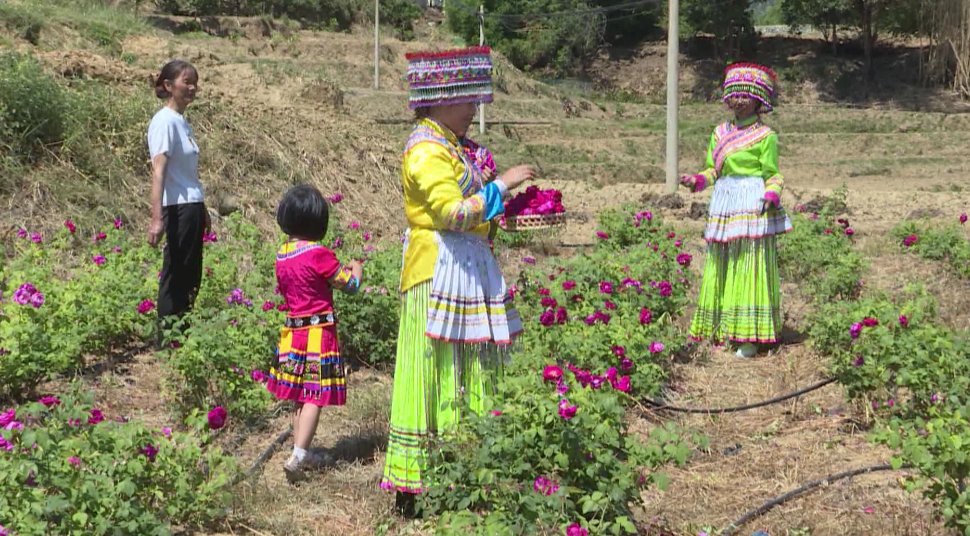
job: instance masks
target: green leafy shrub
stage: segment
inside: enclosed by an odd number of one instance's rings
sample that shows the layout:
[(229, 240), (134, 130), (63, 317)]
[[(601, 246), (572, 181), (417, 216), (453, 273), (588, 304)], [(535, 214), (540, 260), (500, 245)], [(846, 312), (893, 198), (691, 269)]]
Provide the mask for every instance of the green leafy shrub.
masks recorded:
[(0, 268), (0, 343), (0, 398), (17, 398), (29, 394), (40, 380), (79, 369), (85, 355), (102, 354), (117, 345), (149, 336), (152, 329), (151, 317), (139, 312), (138, 304), (155, 293), (150, 275), (157, 272), (157, 255), (141, 242), (132, 242), (125, 231), (113, 227), (90, 234), (66, 229), (45, 237), (22, 230), (23, 237), (14, 242), (15, 255)]
[(622, 396), (615, 390), (583, 388), (576, 380), (563, 380), (570, 388), (561, 395), (554, 382), (543, 382), (543, 372), (535, 368), (508, 375), (501, 385), (494, 411), (464, 423), (454, 435), (448, 435), (433, 448), (431, 490), (421, 498), (427, 512), (440, 514), (439, 532), (445, 534), (536, 534), (559, 533), (569, 524), (578, 523), (594, 534), (636, 534), (630, 505), (638, 500), (640, 490), (650, 482), (666, 483), (662, 473), (651, 474), (641, 468), (654, 468), (669, 462), (685, 463), (691, 451), (681, 432), (672, 426), (654, 429), (646, 446), (627, 434)]
[(8, 30), (13, 32), (19, 37), (29, 42), (34, 45), (37, 45), (44, 25), (43, 19), (35, 13), (23, 6), (5, 2), (0, 5), (0, 24)]
[(779, 268), (784, 278), (803, 282), (819, 304), (835, 300), (847, 300), (857, 298), (862, 290), (862, 275), (867, 265), (860, 254), (853, 250), (853, 237), (855, 232), (848, 219), (837, 216), (844, 207), (845, 189), (839, 189), (826, 199), (820, 212), (809, 214), (797, 213), (793, 219), (793, 230), (782, 237), (779, 242)]
[(687, 339), (674, 322), (686, 307), (692, 275), (688, 268), (693, 258), (681, 250), (683, 244), (673, 229), (648, 212), (606, 211), (601, 216), (600, 241), (592, 252), (576, 256), (558, 265), (538, 267), (526, 273), (517, 285), (516, 304), (527, 328), (520, 339), (521, 345), (535, 355), (580, 367), (601, 376), (614, 369), (619, 378), (629, 376), (627, 391), (638, 396), (657, 393), (666, 377), (666, 366), (674, 356), (687, 348)]
[(0, 495), (0, 526), (20, 536), (55, 534), (170, 534), (174, 527), (200, 527), (225, 516), (230, 497), (230, 487), (237, 468), (233, 458), (206, 444), (207, 434), (201, 419), (196, 418), (189, 433), (168, 430), (150, 430), (140, 423), (116, 421), (116, 416), (107, 416), (94, 406), (90, 395), (67, 394), (60, 397), (49, 397), (0, 412), (1, 431), (0, 478), (4, 491)]
[(45, 147), (53, 146), (62, 141), (65, 132), (68, 98), (62, 88), (45, 72), (37, 61), (31, 57), (12, 52), (0, 53), (0, 150), (21, 159), (32, 160), (43, 154)]
[(970, 278), (970, 243), (967, 239), (962, 228), (956, 224), (941, 226), (933, 225), (926, 222), (904, 221), (893, 228), (891, 235), (905, 252), (914, 254), (927, 259), (944, 261), (950, 270), (960, 277), (965, 279)]

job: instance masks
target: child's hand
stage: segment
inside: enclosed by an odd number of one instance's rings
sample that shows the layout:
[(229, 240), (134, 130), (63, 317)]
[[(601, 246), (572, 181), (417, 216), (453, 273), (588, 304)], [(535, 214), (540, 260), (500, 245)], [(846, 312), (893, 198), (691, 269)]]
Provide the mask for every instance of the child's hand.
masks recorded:
[(361, 262), (357, 260), (353, 260), (346, 264), (350, 268), (353, 275), (355, 277), (359, 280), (362, 278), (363, 266)]

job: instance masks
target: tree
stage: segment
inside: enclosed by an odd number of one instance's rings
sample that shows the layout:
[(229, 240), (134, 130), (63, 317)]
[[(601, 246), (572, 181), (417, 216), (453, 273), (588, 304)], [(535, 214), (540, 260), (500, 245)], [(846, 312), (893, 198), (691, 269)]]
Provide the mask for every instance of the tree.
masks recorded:
[(603, 43), (604, 17), (595, 11), (595, 6), (584, 0), (451, 0), (447, 4), (448, 23), (451, 29), (470, 43), (478, 44), (479, 34), (478, 5), (484, 5), (486, 13), (485, 26), (486, 42), (503, 52), (516, 67), (523, 68), (550, 68), (560, 73), (567, 72), (576, 67), (581, 59), (595, 50)]
[(854, 0), (783, 0), (782, 11), (786, 24), (793, 26), (804, 24), (809, 24), (822, 31), (823, 35), (830, 36), (833, 56), (838, 54), (838, 41), (837, 30), (840, 25), (848, 25), (852, 19), (852, 12), (851, 5)]
[(699, 33), (712, 34), (715, 38), (715, 54), (721, 57), (725, 51), (730, 55), (740, 56), (754, 44), (756, 38), (749, 0), (681, 0), (681, 21), (684, 27), (682, 34), (693, 35)]
[(866, 78), (872, 78), (872, 52), (881, 30), (898, 34), (917, 33), (920, 8), (920, 0), (784, 0), (782, 8), (788, 24), (811, 24), (820, 29), (831, 29), (833, 54), (837, 53), (837, 30), (839, 26), (855, 27), (860, 33), (864, 51)]

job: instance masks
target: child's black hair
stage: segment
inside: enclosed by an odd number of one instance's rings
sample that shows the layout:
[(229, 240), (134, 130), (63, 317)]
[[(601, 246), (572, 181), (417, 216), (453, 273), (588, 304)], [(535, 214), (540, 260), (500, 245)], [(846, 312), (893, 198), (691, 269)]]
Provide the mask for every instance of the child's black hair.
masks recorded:
[(283, 232), (290, 236), (313, 241), (318, 241), (323, 239), (327, 232), (329, 216), (329, 210), (328, 203), (317, 188), (308, 184), (300, 184), (289, 189), (283, 197), (278, 206), (276, 217), (278, 224)]

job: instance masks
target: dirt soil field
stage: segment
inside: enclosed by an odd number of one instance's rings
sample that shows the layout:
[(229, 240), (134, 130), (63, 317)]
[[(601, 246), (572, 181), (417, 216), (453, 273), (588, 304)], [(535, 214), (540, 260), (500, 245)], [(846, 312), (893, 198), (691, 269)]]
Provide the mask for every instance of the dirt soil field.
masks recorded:
[[(162, 29), (125, 39), (122, 50), (135, 60), (126, 63), (94, 51), (44, 50), (18, 40), (19, 49), (34, 51), (55, 73), (140, 85), (170, 56), (185, 57), (199, 66), (205, 100), (232, 109), (232, 123), (216, 123), (189, 111), (204, 141), (225, 151), (207, 160), (203, 178), (218, 203), (233, 205), (265, 229), (272, 229), (272, 207), (283, 186), (294, 180), (310, 180), (327, 192), (341, 191), (347, 198), (345, 212), (395, 238), (403, 227), (398, 189), (399, 152), (408, 133), (403, 53), (424, 47), (449, 45), (452, 39), (438, 27), (421, 27), (417, 42), (383, 41), (381, 90), (372, 89), (371, 36), (364, 30), (347, 33), (247, 31), (240, 37), (222, 38), (199, 32), (181, 35)], [(969, 165), (964, 141), (970, 134), (970, 114), (945, 95), (927, 97), (919, 110), (885, 100), (877, 107), (850, 107), (826, 102), (830, 87), (801, 90), (766, 120), (781, 133), (781, 168), (787, 180), (782, 203), (789, 207), (848, 185), (848, 213), (870, 266), (865, 285), (872, 291), (899, 292), (907, 282), (922, 282), (938, 297), (946, 321), (961, 330), (970, 327), (970, 284), (947, 275), (941, 266), (902, 255), (886, 235), (895, 224), (919, 211), (948, 222), (970, 206)], [(561, 92), (535, 82), (500, 62), (498, 96), (487, 112), (489, 121), (517, 121), (531, 124), (493, 125), (479, 139), (494, 150), (500, 167), (529, 162), (543, 168), (539, 185), (561, 188), (573, 217), (550, 249), (503, 252), (503, 261), (512, 270), (522, 255), (565, 255), (594, 238), (596, 211), (628, 202), (649, 207), (688, 233), (692, 254), (703, 256), (701, 212), (709, 194), (682, 196), (678, 208), (659, 208), (655, 201), (663, 192), (664, 108), (647, 102), (621, 102)], [(889, 452), (868, 443), (858, 408), (846, 407), (838, 387), (830, 386), (793, 402), (729, 416), (680, 418), (681, 424), (710, 436), (711, 450), (698, 453), (686, 468), (671, 470), (672, 484), (666, 492), (647, 490), (638, 509), (646, 534), (696, 535), (704, 525), (723, 525), (766, 500), (809, 480), (840, 471), (887, 461)], [(294, 491), (282, 478), (283, 451), (278, 451), (238, 493), (233, 514), (219, 534), (431, 534), (421, 522), (406, 523), (392, 514), (392, 497), (378, 490), (391, 383), (388, 373), (364, 369), (351, 376), (349, 406), (323, 415), (315, 446), (335, 455), (339, 463)], [(770, 512), (745, 528), (746, 534), (761, 527), (773, 535), (923, 535), (944, 533), (923, 500), (900, 489), (900, 473), (886, 472), (833, 483)], [(799, 294), (797, 282), (785, 282), (785, 312), (792, 339), (776, 355), (743, 362), (715, 348), (700, 362), (676, 366), (671, 391), (675, 403), (703, 406), (743, 404), (807, 385), (826, 376), (826, 360), (798, 341), (810, 300)], [(106, 408), (123, 407), (129, 416), (160, 424), (170, 418), (152, 354), (146, 350), (88, 376)], [(681, 111), (681, 171), (697, 170), (712, 127), (727, 116), (717, 104), (686, 104)], [(237, 439), (239, 456), (249, 464), (289, 425), (283, 415)], [(646, 49), (600, 72), (614, 80), (658, 77), (647, 58), (662, 60), (656, 49)], [(9, 203), (0, 219), (4, 229), (31, 218), (56, 226), (63, 219), (49, 213), (56, 200), (34, 208)], [(133, 177), (134, 189), (122, 193), (134, 224), (145, 224), (148, 177)], [(258, 152), (293, 173), (256, 180), (245, 169)], [(709, 87), (709, 67), (689, 68), (689, 88)], [(636, 417), (638, 429), (647, 434), (657, 419)], [(797, 65), (796, 51), (780, 60)], [(128, 386), (121, 400), (116, 385)], [(296, 503), (293, 493), (311, 501)]]

